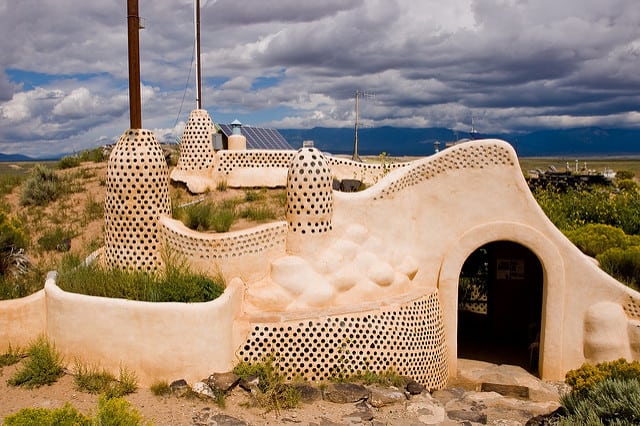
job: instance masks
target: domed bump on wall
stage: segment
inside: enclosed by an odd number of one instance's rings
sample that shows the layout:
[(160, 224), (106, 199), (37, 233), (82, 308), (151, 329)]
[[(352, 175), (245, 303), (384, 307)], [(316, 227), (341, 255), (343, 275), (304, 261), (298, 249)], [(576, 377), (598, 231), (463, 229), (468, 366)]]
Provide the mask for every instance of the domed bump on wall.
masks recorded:
[(109, 159), (107, 169), (105, 207), (105, 263), (112, 267), (149, 271), (156, 270), (160, 264), (157, 220), (160, 215), (170, 215), (171, 207), (168, 192), (168, 172), (164, 156), (152, 132), (140, 129), (130, 129), (124, 133), (116, 145)]

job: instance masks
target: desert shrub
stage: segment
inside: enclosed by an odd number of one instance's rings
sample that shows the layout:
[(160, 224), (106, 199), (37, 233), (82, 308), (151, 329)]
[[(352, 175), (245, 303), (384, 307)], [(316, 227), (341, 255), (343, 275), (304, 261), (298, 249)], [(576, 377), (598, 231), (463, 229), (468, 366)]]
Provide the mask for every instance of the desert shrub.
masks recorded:
[(63, 193), (63, 180), (59, 177), (55, 171), (44, 166), (40, 165), (35, 165), (30, 172), (22, 187), (20, 203), (25, 206), (31, 205), (38, 206), (42, 206), (46, 205), (50, 202), (55, 200)]
[(559, 425), (640, 425), (640, 382), (637, 378), (625, 379), (608, 378), (598, 382), (587, 391), (579, 393), (572, 393), (565, 395), (560, 400), (567, 414), (559, 420)]
[(257, 403), (268, 411), (294, 408), (299, 405), (301, 397), (300, 392), (295, 388), (284, 383), (284, 379), (279, 372), (279, 368), (275, 365), (273, 357), (265, 357), (262, 362), (256, 363), (250, 363), (243, 361), (239, 363), (234, 367), (233, 372), (243, 379), (247, 380), (254, 377), (258, 377), (258, 391), (254, 395)]
[(579, 369), (571, 370), (566, 373), (565, 380), (567, 384), (571, 386), (573, 393), (585, 393), (591, 391), (595, 385), (607, 379), (613, 379), (622, 380), (635, 379), (640, 380), (640, 361), (629, 362), (623, 359), (619, 359), (614, 361), (599, 363), (595, 365), (587, 364), (582, 365)]
[(37, 408), (25, 408), (12, 415), (6, 417), (4, 421), (3, 425), (8, 426), (32, 426), (36, 425), (41, 426), (91, 426), (91, 420), (87, 417), (80, 413), (67, 402), (63, 407), (55, 409)]
[(38, 244), (39, 248), (45, 251), (50, 251), (54, 250), (63, 251), (68, 251), (70, 241), (75, 235), (75, 233), (69, 229), (58, 226), (54, 227), (46, 230), (38, 240)]
[(619, 228), (614, 227), (610, 225), (600, 224), (588, 224), (572, 230), (565, 231), (565, 235), (583, 252), (588, 255), (594, 257), (611, 248), (626, 248), (629, 244), (630, 240), (628, 236)]
[(635, 175), (636, 174), (632, 171), (628, 170), (620, 170), (616, 171), (616, 179), (619, 180), (633, 179)]
[(8, 382), (11, 386), (23, 386), (29, 388), (38, 387), (51, 384), (57, 381), (64, 373), (62, 365), (62, 357), (53, 344), (47, 340), (44, 336), (39, 336), (29, 347), (27, 353), (28, 357), (23, 363), (21, 367)]
[(85, 200), (84, 215), (84, 219), (88, 222), (102, 217), (104, 213), (104, 202), (96, 201), (91, 195)]
[(623, 180), (618, 180), (616, 183), (616, 187), (621, 191), (633, 192), (637, 192), (638, 190), (638, 185), (634, 180), (630, 179), (621, 179)]
[(56, 167), (59, 169), (67, 169), (71, 168), (78, 167), (81, 163), (80, 157), (77, 155), (68, 155), (70, 156), (65, 156), (61, 158)]
[(143, 418), (140, 414), (128, 401), (123, 398), (107, 398), (103, 396), (99, 399), (98, 406), (98, 410), (94, 419), (93, 420), (93, 424), (103, 426), (136, 426), (146, 424)]
[(24, 356), (24, 355), (19, 348), (13, 348), (10, 344), (4, 354), (0, 354), (0, 368), (5, 366), (9, 366), (15, 364), (21, 360)]
[(640, 246), (634, 246), (626, 248), (611, 248), (596, 256), (601, 268), (609, 274), (633, 288), (640, 289)]
[(347, 377), (345, 381), (352, 382), (363, 382), (365, 385), (378, 384), (385, 386), (394, 386), (402, 389), (406, 383), (406, 379), (394, 371), (390, 369), (380, 373), (368, 369), (363, 372), (359, 372), (348, 377)]
[(181, 219), (188, 228), (200, 231), (205, 231), (214, 230), (217, 232), (227, 232), (235, 220), (235, 210), (222, 204), (218, 205), (211, 202), (204, 202), (195, 204), (189, 205), (181, 209), (181, 212), (176, 212), (175, 216)]
[(88, 161), (92, 162), (97, 163), (101, 162), (105, 160), (104, 151), (102, 147), (96, 147), (96, 148), (84, 150), (79, 154), (79, 158), (81, 162), (88, 162)]
[(44, 287), (45, 278), (42, 271), (37, 268), (32, 267), (25, 273), (21, 273), (16, 276), (13, 274), (9, 274), (5, 276), (0, 276), (0, 300), (14, 299), (24, 297), (36, 292)]
[(150, 386), (150, 390), (153, 395), (158, 396), (165, 396), (170, 394), (171, 390), (170, 386), (167, 381), (156, 381)]
[(0, 177), (0, 195), (3, 195), (11, 193), (15, 187), (19, 186), (24, 180), (26, 176), (14, 174), (2, 174)]
[(76, 389), (82, 392), (93, 394), (100, 394), (105, 392), (116, 380), (115, 376), (103, 369), (102, 370), (95, 366), (91, 366), (77, 362), (76, 362), (73, 368), (74, 382)]
[(15, 261), (14, 254), (27, 247), (27, 237), (19, 221), (15, 218), (10, 218), (0, 210), (0, 276), (5, 275), (8, 270), (15, 265)]
[(259, 192), (255, 190), (247, 190), (245, 193), (244, 201), (247, 202), (253, 202), (262, 200), (266, 197), (264, 191)]

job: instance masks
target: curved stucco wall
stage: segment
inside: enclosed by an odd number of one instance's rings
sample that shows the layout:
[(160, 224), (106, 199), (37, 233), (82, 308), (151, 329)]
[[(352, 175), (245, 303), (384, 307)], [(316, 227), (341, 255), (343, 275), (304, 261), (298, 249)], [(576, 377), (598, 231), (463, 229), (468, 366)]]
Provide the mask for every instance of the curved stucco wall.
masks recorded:
[[(516, 155), (510, 145), (500, 140), (482, 140), (459, 145), (413, 163), (409, 167), (391, 172), (377, 185), (357, 194), (334, 194), (334, 233), (342, 233), (356, 220), (391, 247), (410, 247), (420, 266), (415, 281), (427, 286), (437, 286), (441, 291), (451, 370), (455, 372), (457, 330), (457, 284), (462, 265), (469, 254), (486, 243), (504, 240), (519, 243), (533, 251), (541, 261), (544, 270), (541, 355), (542, 377), (548, 379), (561, 379), (567, 370), (578, 367), (588, 359), (585, 355), (585, 315), (592, 304), (603, 301), (612, 301), (624, 307), (630, 320), (638, 319), (631, 315), (633, 303), (640, 305), (640, 295), (606, 274), (584, 255), (549, 221), (531, 193), (519, 168)], [(630, 324), (630, 335), (635, 330)]]
[(237, 334), (241, 323), (236, 323), (242, 299), (242, 284), (238, 281), (232, 282), (218, 299), (204, 303), (154, 303), (89, 296), (66, 292), (57, 287), (54, 274), (45, 283), (48, 319), (46, 326), (47, 335), (64, 355), (67, 361), (78, 359), (91, 365), (98, 365), (117, 375), (122, 365), (136, 373), (140, 385), (147, 386), (158, 380), (172, 380), (183, 378), (192, 383), (206, 377), (211, 373), (229, 371), (235, 360), (233, 353), (244, 333)]
[(23, 298), (0, 301), (0, 353), (3, 353), (10, 346), (15, 349), (19, 347), (24, 348), (39, 335), (44, 333), (46, 322), (46, 308), (45, 293), (43, 289), (33, 294)]

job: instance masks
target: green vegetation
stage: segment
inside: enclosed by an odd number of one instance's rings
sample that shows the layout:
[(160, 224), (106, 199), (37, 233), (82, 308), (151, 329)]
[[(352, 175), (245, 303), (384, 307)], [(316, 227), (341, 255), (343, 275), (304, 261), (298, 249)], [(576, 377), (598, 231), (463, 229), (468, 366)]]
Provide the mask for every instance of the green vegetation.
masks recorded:
[(250, 220), (258, 222), (264, 222), (270, 220), (276, 219), (276, 214), (273, 209), (268, 206), (264, 205), (259, 205), (257, 206), (249, 206), (243, 209), (240, 213), (240, 217)]
[(300, 403), (301, 395), (297, 389), (284, 383), (284, 379), (280, 373), (277, 365), (275, 365), (272, 357), (265, 357), (262, 362), (256, 363), (241, 362), (234, 367), (233, 372), (245, 380), (256, 377), (258, 378), (257, 391), (254, 395), (256, 402), (262, 407), (269, 411), (293, 408), (297, 407)]
[(227, 181), (226, 180), (222, 180), (218, 182), (216, 186), (217, 191), (222, 192), (227, 191), (228, 187)]
[(0, 368), (6, 366), (13, 365), (17, 363), (23, 358), (24, 358), (24, 354), (21, 352), (20, 348), (13, 348), (10, 343), (5, 353), (0, 354)]
[(94, 149), (81, 151), (80, 153), (63, 157), (57, 164), (57, 169), (65, 169), (77, 167), (83, 162), (87, 162), (90, 161), (96, 163), (101, 162), (105, 160), (102, 147), (99, 147)]
[(130, 403), (122, 398), (112, 398), (100, 397), (98, 404), (98, 409), (94, 418), (88, 417), (80, 413), (72, 406), (68, 403), (61, 408), (56, 409), (34, 408), (25, 408), (12, 415), (6, 417), (3, 424), (7, 426), (99, 426), (134, 426), (151, 424), (146, 422), (136, 409), (132, 407)]
[(45, 251), (50, 251), (54, 250), (63, 251), (67, 251), (66, 243), (68, 243), (77, 234), (69, 229), (58, 226), (46, 230), (38, 240), (38, 244), (39, 248)]
[(397, 373), (390, 369), (382, 373), (378, 373), (367, 369), (365, 372), (359, 372), (349, 376), (341, 381), (362, 383), (366, 385), (377, 384), (384, 386), (394, 386), (402, 389), (406, 383), (406, 379)]
[(55, 200), (64, 192), (64, 180), (53, 170), (39, 164), (32, 168), (22, 187), (21, 197), (20, 201), (23, 206), (42, 206), (46, 205), (50, 202)]
[(15, 254), (27, 247), (27, 239), (26, 234), (22, 228), (21, 223), (15, 218), (10, 218), (0, 210), (0, 277), (3, 276), (15, 266), (16, 262)]
[(158, 396), (166, 396), (170, 394), (171, 394), (171, 390), (170, 386), (167, 381), (156, 381), (150, 386), (150, 390), (153, 395)]
[(564, 425), (586, 424), (593, 425), (633, 425), (640, 424), (640, 362), (635, 361), (631, 363), (621, 359), (613, 362), (600, 363), (594, 366), (586, 364), (576, 370), (569, 371), (566, 376), (566, 382), (572, 386), (572, 391), (560, 399), (566, 413), (560, 420), (559, 424)]
[(37, 425), (42, 426), (91, 426), (92, 422), (89, 418), (80, 413), (72, 406), (68, 402), (61, 408), (54, 409), (38, 408), (25, 408), (12, 415), (6, 417), (3, 424), (6, 426), (33, 426)]
[(25, 175), (9, 174), (2, 174), (0, 177), (0, 196), (8, 194), (12, 192), (14, 188), (20, 185), (25, 179)]
[(45, 385), (49, 385), (57, 381), (64, 373), (62, 363), (62, 357), (53, 344), (48, 341), (44, 336), (41, 336), (30, 345), (27, 352), (28, 358), (24, 361), (21, 367), (7, 383), (13, 386), (23, 386), (29, 389)]
[[(640, 285), (640, 212), (640, 194), (636, 183), (627, 179), (616, 180), (614, 186), (596, 186), (560, 189), (551, 186), (534, 190), (534, 195), (545, 213), (557, 227), (565, 233), (569, 239), (587, 255), (596, 257), (603, 270), (630, 286), (636, 288)], [(631, 176), (632, 172), (623, 172), (622, 176)]]
[(90, 366), (77, 362), (73, 367), (74, 383), (77, 390), (92, 394), (103, 394), (108, 398), (118, 398), (132, 393), (137, 390), (137, 378), (135, 373), (121, 367), (118, 380), (109, 372), (94, 366)]
[(107, 269), (94, 264), (90, 265), (83, 265), (77, 257), (69, 255), (64, 258), (59, 270), (58, 285), (63, 290), (87, 295), (143, 301), (160, 302), (178, 302), (189, 303), (210, 301), (221, 295), (225, 287), (224, 278), (220, 275), (214, 279), (190, 272), (184, 262), (179, 262), (174, 259), (165, 259), (165, 266), (164, 271), (155, 274), (135, 271), (125, 271), (117, 268)]
[(235, 210), (222, 203), (216, 204), (210, 201), (203, 202), (192, 204), (182, 208), (174, 209), (174, 217), (183, 221), (188, 228), (198, 231), (206, 231), (213, 230), (217, 232), (227, 232), (235, 220)]

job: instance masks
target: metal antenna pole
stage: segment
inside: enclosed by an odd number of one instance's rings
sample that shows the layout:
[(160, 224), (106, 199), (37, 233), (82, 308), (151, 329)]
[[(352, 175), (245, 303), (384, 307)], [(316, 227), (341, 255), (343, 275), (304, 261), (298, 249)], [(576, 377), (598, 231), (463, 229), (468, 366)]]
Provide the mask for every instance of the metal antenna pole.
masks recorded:
[(140, 25), (140, 21), (138, 9), (138, 0), (127, 0), (128, 41), (129, 86), (130, 122), (130, 128), (135, 129), (142, 129), (141, 106), (140, 77), (139, 33)]
[(359, 103), (359, 97), (363, 92), (359, 90), (356, 90), (355, 95), (355, 127), (354, 146), (352, 160), (355, 161), (362, 162), (358, 154), (358, 125)]
[(196, 99), (197, 109), (202, 109), (201, 94), (201, 72), (200, 49), (200, 0), (195, 0), (194, 14), (195, 30), (195, 37), (196, 59)]

